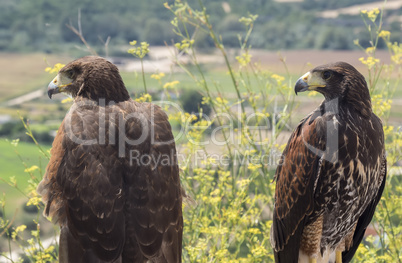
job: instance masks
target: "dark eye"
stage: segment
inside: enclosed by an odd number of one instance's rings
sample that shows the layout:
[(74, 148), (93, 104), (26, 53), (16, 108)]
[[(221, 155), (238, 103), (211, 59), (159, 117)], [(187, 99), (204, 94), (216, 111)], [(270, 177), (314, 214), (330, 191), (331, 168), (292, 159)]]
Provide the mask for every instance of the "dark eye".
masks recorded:
[(322, 74), (322, 78), (325, 80), (327, 80), (332, 76), (332, 72), (330, 71), (324, 71)]

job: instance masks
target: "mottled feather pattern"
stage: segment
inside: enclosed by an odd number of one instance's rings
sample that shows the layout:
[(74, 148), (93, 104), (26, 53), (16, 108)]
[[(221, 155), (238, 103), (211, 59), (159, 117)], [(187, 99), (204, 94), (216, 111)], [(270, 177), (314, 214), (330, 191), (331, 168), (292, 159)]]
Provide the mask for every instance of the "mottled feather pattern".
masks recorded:
[[(374, 129), (371, 127), (373, 120), (364, 120), (358, 125), (353, 125), (354, 127), (343, 122), (343, 118), (340, 118), (339, 131), (339, 146), (338, 155), (339, 161), (335, 164), (324, 160), (322, 169), (326, 171), (326, 176), (320, 177), (315, 199), (317, 211), (321, 211), (325, 210), (323, 230), (321, 244), (321, 250), (323, 250), (328, 246), (334, 248), (352, 229), (360, 216), (366, 208), (368, 204), (367, 200), (371, 200), (377, 195), (377, 191), (382, 181), (380, 177), (380, 166), (383, 156), (383, 152), (376, 150), (384, 147), (379, 141), (374, 142), (368, 138), (373, 138), (378, 131), (382, 131), (381, 123), (374, 119)], [(341, 112), (340, 115), (345, 115), (351, 113)], [(312, 216), (318, 216), (321, 212), (317, 212)], [(342, 135), (347, 134), (347, 137)], [(360, 141), (359, 145), (356, 144)]]
[(328, 262), (328, 255), (339, 248), (343, 255), (343, 262), (349, 262), (353, 256), (374, 213), (375, 208), (381, 196), (385, 182), (386, 166), (383, 129), (380, 119), (372, 113), (369, 94), (364, 77), (348, 64), (342, 62), (316, 67), (309, 73), (316, 75), (315, 79), (321, 78), (324, 71), (331, 77), (320, 82), (318, 89), (325, 97), (325, 101), (301, 122), (292, 134), (283, 153), (281, 165), (277, 168), (276, 177), (275, 207), (271, 232), (271, 242), (274, 249), (276, 262), (299, 262), (301, 254), (318, 259), (318, 262)]
[[(273, 236), (279, 236), (273, 240), (275, 243), (274, 249), (278, 251), (282, 250), (294, 233), (306, 216), (312, 213), (313, 209), (314, 187), (317, 180), (320, 160), (317, 156), (318, 152), (312, 152), (307, 148), (305, 143), (315, 146), (317, 150), (324, 150), (322, 143), (326, 139), (316, 132), (323, 129), (315, 126), (325, 123), (320, 120), (316, 122), (311, 118), (320, 118), (314, 112), (302, 121), (291, 136), (283, 154), (282, 162), (278, 168), (276, 175), (277, 179), (274, 219)], [(313, 138), (314, 140), (304, 141), (304, 138)], [(285, 224), (287, 227), (280, 227)], [(293, 216), (288, 216), (290, 212)], [(274, 232), (278, 230), (278, 234)], [(295, 248), (296, 252), (299, 249)]]

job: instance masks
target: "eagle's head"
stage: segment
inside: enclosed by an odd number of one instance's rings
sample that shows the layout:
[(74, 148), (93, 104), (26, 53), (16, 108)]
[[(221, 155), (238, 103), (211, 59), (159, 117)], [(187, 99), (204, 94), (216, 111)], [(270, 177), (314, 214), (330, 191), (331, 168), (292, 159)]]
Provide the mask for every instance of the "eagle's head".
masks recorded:
[(371, 115), (371, 104), (370, 95), (364, 76), (360, 73), (351, 65), (345, 62), (338, 62), (334, 63), (318, 66), (305, 74), (297, 80), (295, 87), (296, 94), (307, 90), (314, 90), (324, 95), (326, 101), (338, 99), (341, 104), (352, 105), (358, 112), (367, 117)]
[(125, 87), (117, 67), (110, 62), (103, 58), (95, 56), (86, 56), (73, 61), (69, 63), (61, 69), (55, 78), (49, 83), (48, 90), (49, 99), (54, 94), (62, 92), (72, 95), (73, 98), (77, 97), (81, 97), (93, 100), (99, 103), (99, 100), (104, 99), (108, 103), (111, 101), (117, 102), (124, 101), (129, 99), (129, 95)]

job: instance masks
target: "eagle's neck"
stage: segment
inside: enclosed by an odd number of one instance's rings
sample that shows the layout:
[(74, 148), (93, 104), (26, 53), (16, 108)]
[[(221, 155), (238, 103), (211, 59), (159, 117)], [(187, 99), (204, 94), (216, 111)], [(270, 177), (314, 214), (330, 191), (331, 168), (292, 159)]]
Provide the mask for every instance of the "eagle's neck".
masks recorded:
[(364, 118), (370, 118), (372, 112), (372, 108), (369, 89), (368, 90), (367, 84), (363, 76), (359, 73), (353, 78), (346, 78), (340, 86), (341, 87), (340, 92), (336, 92), (335, 94), (328, 93), (324, 95), (326, 104), (336, 104), (340, 107), (344, 107), (351, 108), (358, 113)]
[[(367, 94), (356, 93), (349, 91), (348, 94), (344, 94), (347, 96), (329, 97), (326, 96), (324, 101), (320, 106), (321, 113), (322, 112), (333, 114), (342, 114), (342, 112), (348, 112), (348, 108), (356, 112), (364, 118), (370, 118), (372, 111), (370, 96)], [(367, 92), (368, 94), (368, 89)]]
[(128, 92), (121, 78), (119, 77), (113, 78), (103, 79), (100, 81), (92, 81), (90, 80), (85, 83), (83, 88), (79, 90), (77, 96), (89, 99), (99, 104), (103, 104), (104, 103), (108, 104), (113, 103), (118, 103), (123, 101), (127, 101), (130, 97)]
[(367, 87), (365, 87), (361, 89), (349, 89), (344, 99), (345, 103), (349, 107), (353, 107), (355, 111), (357, 111), (362, 117), (366, 118), (370, 118), (370, 117), (372, 113), (372, 108), (370, 96)]

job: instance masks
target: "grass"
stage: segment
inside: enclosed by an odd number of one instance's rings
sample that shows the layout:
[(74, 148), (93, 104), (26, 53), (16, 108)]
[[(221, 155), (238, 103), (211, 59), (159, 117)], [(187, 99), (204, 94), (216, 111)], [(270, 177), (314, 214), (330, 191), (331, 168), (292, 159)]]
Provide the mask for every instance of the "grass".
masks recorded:
[[(30, 177), (28, 173), (24, 172), (25, 168), (34, 165), (40, 166), (40, 169), (35, 171), (34, 174), (39, 180), (42, 178), (43, 172), (47, 164), (48, 160), (42, 157), (37, 147), (32, 143), (19, 142), (17, 146), (12, 145), (10, 142), (0, 138), (0, 180), (0, 192), (1, 194), (0, 199), (5, 199), (6, 203), (3, 218), (10, 221), (11, 225), (10, 232), (17, 226), (23, 224), (27, 226), (29, 230), (36, 230), (37, 225), (31, 220), (37, 216), (35, 212), (29, 213), (26, 209), (32, 210), (36, 207), (27, 207), (26, 205), (28, 198), (22, 193), (8, 184), (11, 177), (15, 177), (19, 189), (25, 193), (28, 186), (28, 181)], [(46, 233), (51, 232), (52, 228), (52, 224), (41, 218), (40, 219), (39, 223)], [(0, 238), (0, 245), (1, 251), (7, 251), (8, 243), (5, 235)], [(50, 145), (42, 145), (43, 149), (46, 150), (50, 149)], [(12, 244), (11, 251), (18, 248), (13, 244)]]
[[(203, 90), (198, 86), (197, 86), (191, 78), (187, 74), (183, 73), (176, 73), (172, 76), (167, 75), (163, 80), (162, 78), (163, 84), (159, 84), (157, 80), (151, 78), (151, 74), (146, 74), (146, 78), (147, 86), (152, 91), (161, 90), (164, 83), (176, 80), (180, 82), (178, 88), (191, 89), (196, 89)], [(230, 93), (234, 93), (233, 85), (230, 76), (221, 70), (217, 71), (211, 71), (206, 74), (206, 78), (210, 87), (214, 87), (213, 91), (216, 92), (216, 86), (220, 92)], [(142, 80), (139, 75), (133, 72), (121, 72), (122, 77), (126, 86), (129, 91), (131, 91), (135, 94), (139, 92), (143, 93), (144, 89), (143, 87)], [(239, 86), (241, 91), (246, 91), (245, 87)], [(255, 80), (250, 84), (257, 84)], [(254, 85), (255, 88), (258, 85)]]
[[(8, 178), (11, 176), (15, 176), (19, 180), (22, 186), (26, 187), (27, 185), (24, 178), (27, 174), (24, 173), (24, 166), (21, 165), (21, 160), (17, 156), (17, 151), (21, 156), (23, 161), (27, 167), (40, 163), (43, 169), (44, 169), (47, 164), (48, 160), (40, 156), (38, 148), (34, 144), (30, 143), (23, 142), (19, 142), (17, 146), (13, 146), (10, 142), (4, 139), (0, 139), (0, 165), (1, 169), (0, 178)], [(49, 150), (51, 145), (41, 145), (45, 150)]]
[[(38, 149), (34, 144), (30, 143), (19, 142), (16, 147), (4, 139), (0, 139), (0, 165), (1, 169), (0, 176), (1, 179), (0, 184), (0, 191), (5, 197), (7, 201), (6, 211), (11, 212), (16, 208), (16, 203), (20, 203), (20, 198), (26, 198), (18, 191), (6, 183), (10, 181), (10, 177), (15, 177), (18, 186), (23, 192), (28, 186), (28, 181), (30, 178), (29, 174), (24, 172), (25, 166), (30, 167), (34, 165), (38, 165), (40, 169), (34, 172), (37, 178), (41, 178), (43, 174), (42, 174), (48, 162), (49, 161), (40, 154)], [(50, 145), (42, 145), (43, 149), (46, 150), (50, 149)], [(21, 159), (16, 156), (20, 155)], [(21, 165), (23, 161), (24, 165)]]

